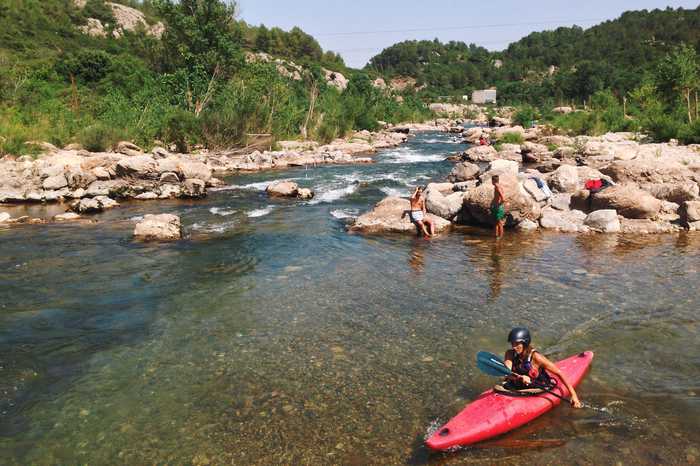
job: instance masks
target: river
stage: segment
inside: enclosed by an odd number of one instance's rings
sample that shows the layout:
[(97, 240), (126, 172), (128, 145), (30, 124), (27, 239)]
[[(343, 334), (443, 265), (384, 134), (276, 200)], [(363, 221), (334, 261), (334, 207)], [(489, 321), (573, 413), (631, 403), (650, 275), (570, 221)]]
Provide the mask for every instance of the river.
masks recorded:
[[(388, 194), (407, 194), (413, 185), (443, 179), (452, 167), (443, 157), (460, 149), (446, 134), (423, 133), (402, 147), (381, 152), (373, 165), (320, 167), (231, 177), (204, 201), (133, 202), (97, 216), (98, 224), (30, 225), (0, 230), (0, 462), (4, 464), (438, 464), (685, 464), (700, 461), (700, 381), (699, 321), (700, 235), (685, 234), (638, 237), (509, 232), (497, 243), (485, 229), (464, 228), (428, 241), (402, 236), (365, 236), (346, 232), (346, 222)], [(532, 328), (535, 346), (555, 360), (590, 348), (597, 354), (591, 370), (578, 390), (582, 401), (594, 408), (575, 410), (563, 405), (532, 423), (490, 443), (446, 454), (431, 454), (421, 445), (426, 435), (496, 381), (478, 371), (473, 360), (477, 351), (504, 352), (509, 329), (518, 324)], [(135, 219), (146, 213), (179, 213), (187, 239), (168, 245), (141, 244), (130, 239)], [(273, 179), (292, 179), (317, 191), (311, 202), (268, 199), (263, 188)], [(14, 210), (50, 216), (51, 208), (31, 206)]]

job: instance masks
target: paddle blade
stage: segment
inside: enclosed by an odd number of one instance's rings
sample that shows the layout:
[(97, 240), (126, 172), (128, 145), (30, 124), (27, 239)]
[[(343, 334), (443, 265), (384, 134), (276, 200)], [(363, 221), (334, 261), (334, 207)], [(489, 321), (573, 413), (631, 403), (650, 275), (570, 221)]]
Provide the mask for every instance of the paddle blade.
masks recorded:
[(477, 355), (477, 367), (482, 371), (487, 374), (495, 376), (503, 376), (510, 375), (511, 371), (503, 362), (499, 357), (491, 353), (481, 351)]

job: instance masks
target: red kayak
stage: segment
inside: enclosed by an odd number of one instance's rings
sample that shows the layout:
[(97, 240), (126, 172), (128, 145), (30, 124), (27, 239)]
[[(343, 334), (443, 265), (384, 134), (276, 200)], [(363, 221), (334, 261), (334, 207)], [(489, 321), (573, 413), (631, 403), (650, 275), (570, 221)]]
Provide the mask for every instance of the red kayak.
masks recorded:
[[(482, 394), (426, 441), (427, 446), (433, 450), (446, 450), (454, 447), (469, 445), (503, 434), (527, 423), (547, 412), (563, 401), (547, 392), (532, 396), (515, 396), (501, 393), (491, 389)], [(576, 387), (584, 377), (595, 354), (589, 350), (556, 363), (559, 368), (566, 376), (571, 384)], [(570, 393), (558, 379), (557, 384), (551, 391), (567, 398)]]

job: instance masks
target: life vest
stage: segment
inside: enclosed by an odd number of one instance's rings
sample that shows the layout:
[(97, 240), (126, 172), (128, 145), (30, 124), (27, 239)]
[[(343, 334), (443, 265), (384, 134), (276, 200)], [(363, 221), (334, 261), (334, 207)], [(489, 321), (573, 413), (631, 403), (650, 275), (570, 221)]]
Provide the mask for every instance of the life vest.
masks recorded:
[(552, 385), (552, 379), (543, 367), (540, 366), (538, 370), (533, 367), (532, 361), (533, 355), (537, 352), (534, 350), (523, 360), (518, 354), (514, 352), (512, 363), (513, 361), (512, 371), (517, 374), (530, 377), (531, 381), (539, 385), (548, 386)]

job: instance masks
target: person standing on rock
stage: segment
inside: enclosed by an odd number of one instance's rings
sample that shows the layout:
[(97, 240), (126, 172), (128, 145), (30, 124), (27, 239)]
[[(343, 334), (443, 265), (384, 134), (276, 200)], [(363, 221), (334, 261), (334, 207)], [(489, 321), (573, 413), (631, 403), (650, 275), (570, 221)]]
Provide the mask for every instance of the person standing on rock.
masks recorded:
[(502, 189), (499, 183), (500, 180), (498, 175), (494, 175), (491, 180), (494, 187), (494, 196), (491, 207), (491, 214), (493, 215), (495, 222), (495, 234), (498, 239), (504, 235), (504, 227), (506, 214), (505, 209), (505, 204), (506, 200)]
[[(429, 239), (434, 233), (434, 223), (427, 217), (426, 213), (425, 200), (423, 196), (423, 186), (418, 186), (414, 192), (410, 199), (410, 218), (419, 230), (419, 235), (421, 231), (425, 239)], [(428, 228), (425, 227), (427, 223)]]

